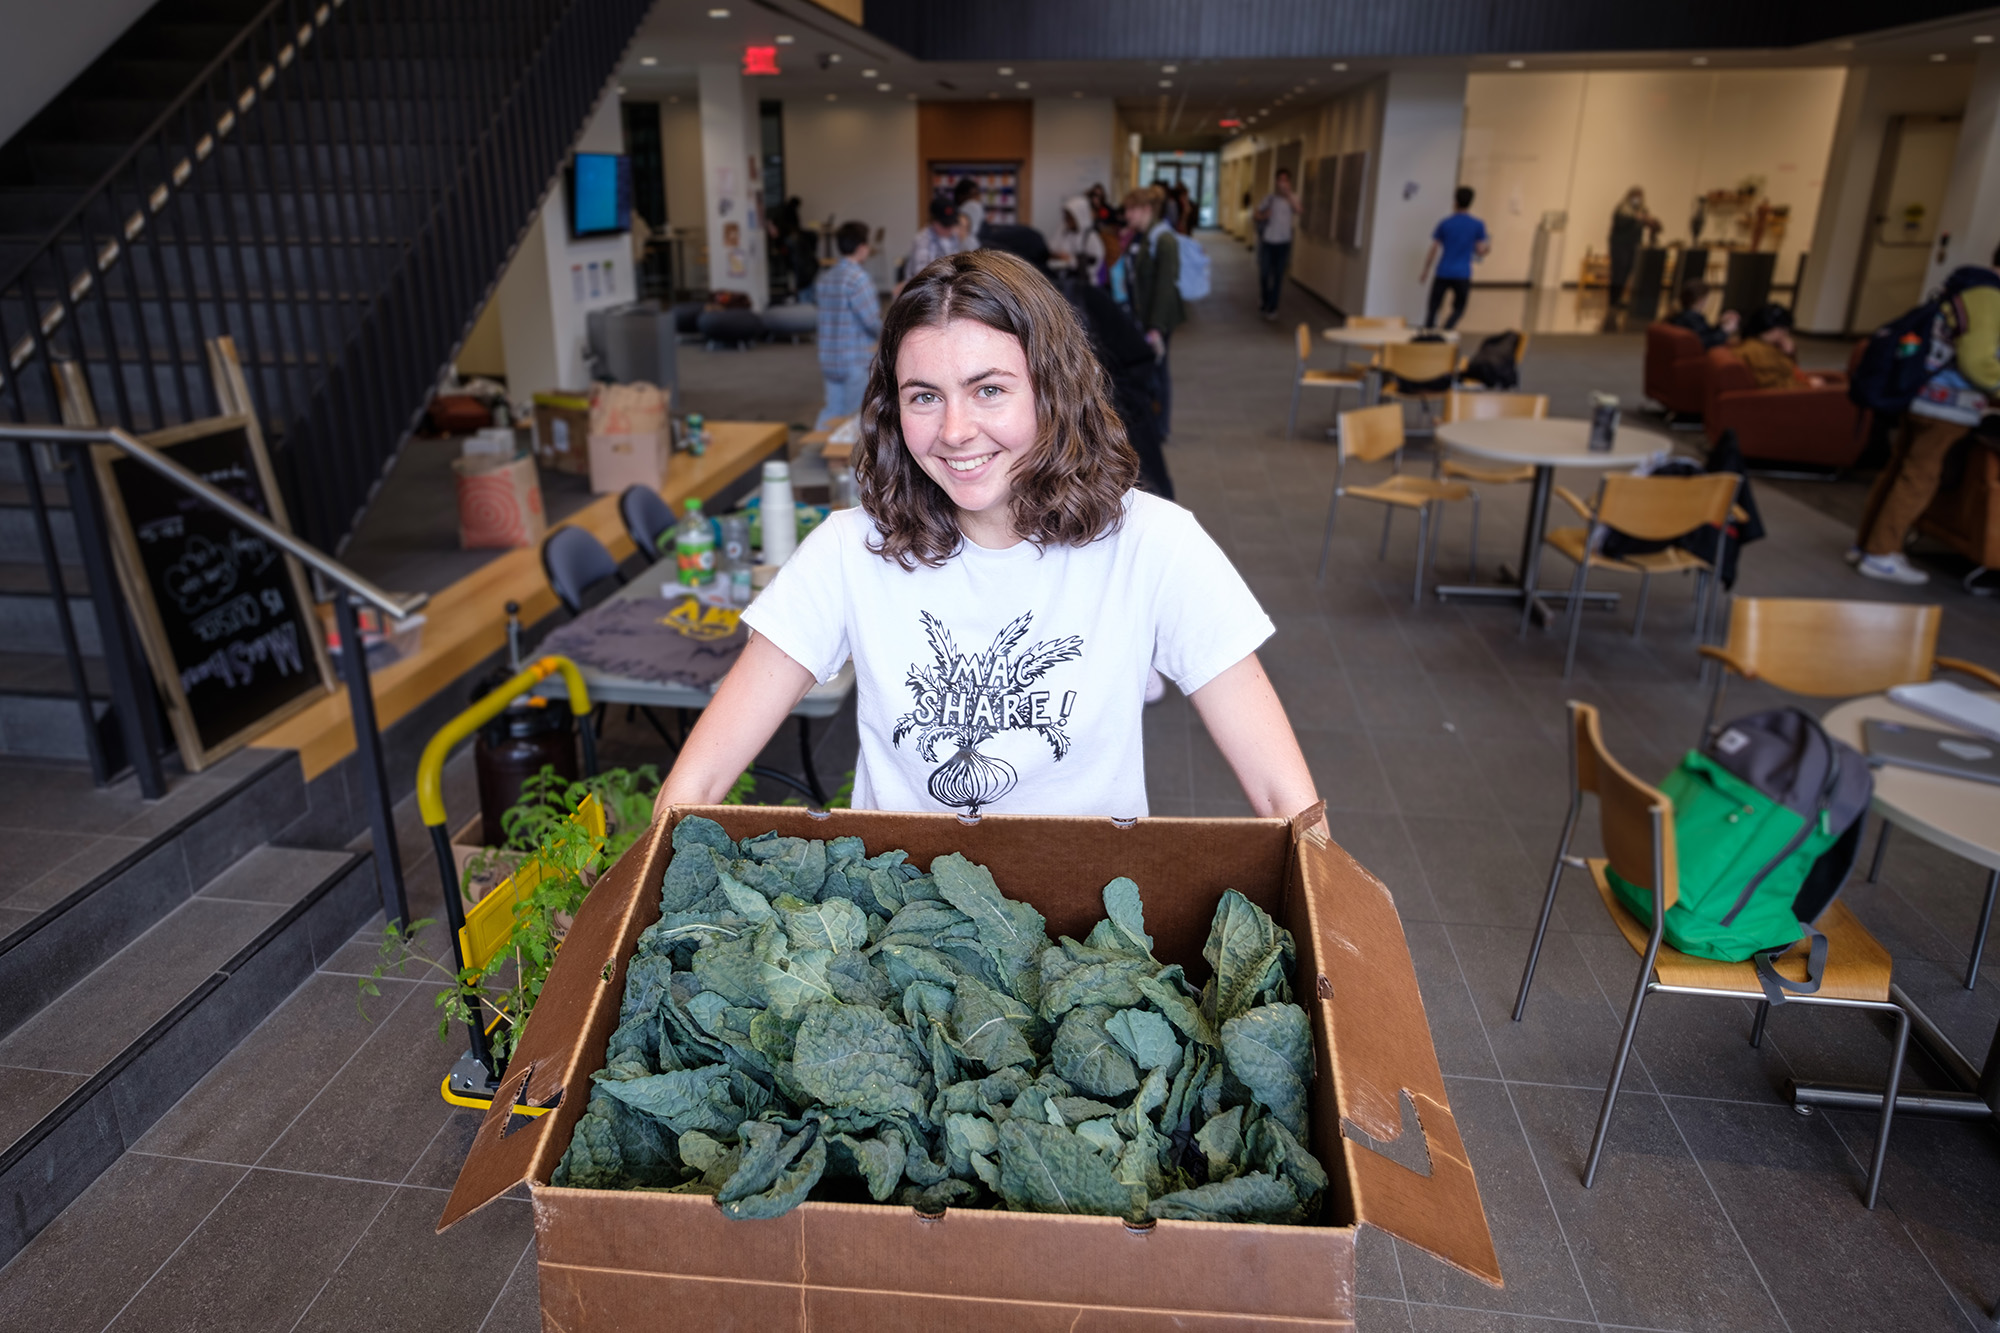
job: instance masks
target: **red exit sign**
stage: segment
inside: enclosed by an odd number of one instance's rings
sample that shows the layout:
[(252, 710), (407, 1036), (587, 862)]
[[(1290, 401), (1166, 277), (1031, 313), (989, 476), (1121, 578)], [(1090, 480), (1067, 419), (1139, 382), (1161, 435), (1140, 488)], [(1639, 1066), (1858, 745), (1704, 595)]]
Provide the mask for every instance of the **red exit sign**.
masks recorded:
[(774, 76), (781, 73), (777, 61), (777, 46), (752, 46), (745, 47), (741, 74), (748, 76)]
[(1225, 118), (1218, 120), (1219, 127), (1226, 129), (1240, 128), (1242, 122), (1238, 119), (1234, 118)]

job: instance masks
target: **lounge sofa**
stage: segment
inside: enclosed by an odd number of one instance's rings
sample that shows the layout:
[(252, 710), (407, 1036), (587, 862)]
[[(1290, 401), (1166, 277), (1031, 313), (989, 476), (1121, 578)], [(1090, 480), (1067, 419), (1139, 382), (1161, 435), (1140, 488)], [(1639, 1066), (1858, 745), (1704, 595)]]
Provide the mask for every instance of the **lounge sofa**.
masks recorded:
[(1699, 338), (1689, 330), (1662, 321), (1647, 326), (1644, 368), (1644, 393), (1676, 417), (1697, 418), (1705, 411), (1705, 350)]
[(1827, 383), (1821, 388), (1759, 390), (1748, 367), (1731, 349), (1720, 347), (1707, 350), (1702, 367), (1704, 402), (1702, 413), (1704, 431), (1713, 445), (1725, 430), (1735, 430), (1745, 460), (1754, 465), (1807, 465), (1819, 468), (1843, 469), (1854, 465), (1867, 442), (1860, 411), (1848, 400), (1845, 374), (1821, 372)]

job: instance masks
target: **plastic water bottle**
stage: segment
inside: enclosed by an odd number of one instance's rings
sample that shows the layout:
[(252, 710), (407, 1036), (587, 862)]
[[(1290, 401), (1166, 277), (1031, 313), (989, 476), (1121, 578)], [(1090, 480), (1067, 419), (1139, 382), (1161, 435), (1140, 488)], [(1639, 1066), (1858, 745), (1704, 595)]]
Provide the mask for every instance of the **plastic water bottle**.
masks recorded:
[(791, 556), (797, 545), (797, 518), (788, 461), (774, 458), (763, 465), (760, 510), (763, 544), (763, 564), (782, 565)]
[(675, 528), (675, 547), (678, 583), (691, 587), (707, 585), (714, 580), (716, 563), (716, 543), (714, 527), (703, 512), (699, 498), (690, 498), (685, 503), (683, 516)]

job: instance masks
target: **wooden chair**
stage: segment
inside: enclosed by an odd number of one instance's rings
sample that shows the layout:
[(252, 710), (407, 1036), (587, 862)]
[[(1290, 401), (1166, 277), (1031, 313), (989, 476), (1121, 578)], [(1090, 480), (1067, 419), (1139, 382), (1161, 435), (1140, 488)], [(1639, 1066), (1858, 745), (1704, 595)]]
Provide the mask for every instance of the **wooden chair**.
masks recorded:
[[(1753, 961), (1725, 962), (1686, 955), (1663, 943), (1664, 917), (1679, 898), (1672, 804), (1667, 796), (1633, 776), (1603, 746), (1596, 707), (1572, 700), (1568, 705), (1571, 723), (1570, 804), (1512, 1018), (1521, 1020), (1564, 869), (1586, 869), (1615, 925), (1642, 961), (1582, 1179), (1586, 1189), (1593, 1184), (1645, 999), (1655, 992), (1757, 1001), (1749, 1042), (1759, 1047), (1773, 998), (1783, 1003), (1859, 1009), (1892, 1017), (1895, 1031), (1874, 1151), (1862, 1200), (1870, 1210), (1876, 1205), (1908, 1037), (1910, 1016), (1890, 999), (1892, 960), (1888, 952), (1838, 899), (1813, 923), (1829, 943), (1819, 986), (1811, 995), (1765, 989)], [(1602, 844), (1608, 856), (1586, 859), (1570, 855), (1585, 792), (1597, 795)], [(1606, 871), (1613, 866), (1624, 879), (1652, 893), (1651, 925), (1636, 918), (1613, 893)], [(1807, 951), (1803, 940), (1776, 961), (1777, 973), (1795, 982), (1807, 979)]]
[[(1508, 392), (1482, 392), (1453, 389), (1444, 395), (1442, 422), (1446, 424), (1462, 421), (1514, 418), (1546, 419), (1548, 411), (1548, 396)], [(1488, 484), (1516, 484), (1532, 481), (1536, 469), (1525, 465), (1514, 467), (1481, 467), (1462, 464), (1441, 452), (1436, 475), (1449, 479)]]
[[(1633, 626), (1633, 638), (1641, 635), (1651, 578), (1657, 574), (1695, 572), (1698, 577), (1694, 624), (1698, 642), (1707, 623), (1708, 600), (1717, 583), (1711, 564), (1675, 545), (1657, 552), (1611, 558), (1598, 551), (1605, 533), (1615, 531), (1644, 541), (1671, 541), (1706, 526), (1726, 528), (1742, 478), (1726, 472), (1691, 477), (1614, 475), (1603, 478), (1595, 503), (1588, 506), (1564, 486), (1553, 490), (1587, 522), (1585, 526), (1547, 531), (1543, 541), (1575, 563), (1568, 608), (1568, 635), (1564, 679), (1571, 675), (1579, 639), (1585, 584), (1591, 567), (1639, 574), (1641, 582)], [(1519, 633), (1526, 634), (1533, 599), (1524, 608)], [(1718, 563), (1727, 552), (1719, 546)]]
[(1427, 428), (1433, 418), (1432, 403), (1447, 393), (1458, 366), (1457, 344), (1441, 341), (1392, 344), (1382, 348), (1381, 368), (1384, 376), (1383, 399), (1388, 400), (1414, 400), (1420, 404)]
[[(1434, 506), (1469, 499), (1473, 504), (1472, 567), (1477, 570), (1478, 495), (1466, 484), (1401, 474), (1401, 453), (1405, 440), (1402, 410), (1399, 404), (1385, 404), (1339, 413), (1335, 488), (1330, 502), (1318, 574), (1323, 583), (1341, 498), (1369, 500), (1386, 506), (1378, 559), (1385, 558), (1393, 516), (1398, 509), (1413, 510), (1418, 518), (1417, 567), (1413, 591), (1413, 605), (1421, 602), (1425, 568), (1434, 561), (1440, 514), (1433, 514)], [(1368, 462), (1394, 458), (1395, 474), (1377, 485), (1347, 486), (1344, 471), (1350, 458)]]
[[(1935, 655), (1941, 620), (1941, 606), (1855, 600), (1745, 597), (1733, 602), (1726, 642), (1697, 648), (1703, 659), (1720, 663), (1711, 691), (1701, 739), (1704, 743), (1717, 732), (1728, 676), (1759, 680), (1791, 693), (1817, 698), (1849, 698), (1929, 680), (1939, 671), (1959, 672), (2000, 691), (2000, 674), (1970, 661)], [(1964, 982), (1965, 989), (1975, 989), (1987, 935), (2000, 893), (2000, 871), (1990, 875)], [(1889, 838), (1889, 824), (1882, 822), (1867, 879), (1877, 881)]]
[(1360, 393), (1365, 385), (1365, 370), (1358, 368), (1332, 370), (1309, 368), (1312, 349), (1311, 333), (1308, 325), (1303, 322), (1297, 325), (1295, 372), (1287, 432), (1288, 438), (1295, 436), (1297, 417), (1302, 390), (1308, 387)]

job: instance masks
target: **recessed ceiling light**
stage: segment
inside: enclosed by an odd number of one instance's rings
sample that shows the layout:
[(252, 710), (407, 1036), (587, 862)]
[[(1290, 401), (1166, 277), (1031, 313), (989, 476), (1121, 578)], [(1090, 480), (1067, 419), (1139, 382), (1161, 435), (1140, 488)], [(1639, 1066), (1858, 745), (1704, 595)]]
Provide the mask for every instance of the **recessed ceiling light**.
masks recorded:
[(1029, 89), (1030, 85), (1028, 81), (1023, 80), (1015, 83), (1016, 90), (1025, 90)]
[(830, 102), (837, 101), (838, 95), (834, 93), (829, 93), (825, 95), (825, 100)]
[(1697, 56), (1692, 59), (1692, 64), (1696, 66), (1705, 66), (1709, 64), (1709, 57), (1701, 56)]
[(1349, 67), (1347, 63), (1343, 62), (1336, 62), (1330, 68), (1335, 72), (1346, 72)]
[(825, 61), (830, 64), (836, 64), (841, 62), (843, 58), (841, 54), (837, 52), (829, 52), (824, 56)]
[(861, 76), (865, 79), (873, 79), (878, 77), (878, 71), (874, 69), (866, 69), (861, 72)]
[(1976, 34), (1971, 39), (1973, 44), (1984, 45), (1993, 43), (1995, 39), (1991, 34)]
[(1525, 68), (1526, 61), (1518, 59), (1513, 59), (1506, 62), (1507, 68), (1517, 70)]
[(1003, 77), (1011, 77), (1014, 73), (1013, 67), (999, 67), (997, 73)]
[(1173, 81), (1170, 79), (1161, 79), (1159, 82), (1159, 86), (1163, 88), (1169, 88), (1173, 86)]
[(918, 100), (918, 94), (913, 92), (906, 95), (908, 100), (914, 101)]
[(730, 15), (730, 10), (726, 8), (710, 8), (707, 12), (710, 19), (727, 19)]
[(886, 82), (876, 84), (877, 91), (884, 92), (888, 92), (892, 90), (892, 85)]
[(616, 87), (616, 93), (621, 96), (626, 94), (626, 89), (623, 85)]
[(1080, 99), (1084, 97), (1084, 93), (1078, 89), (1077, 91), (1073, 91), (1072, 96), (1074, 98)]
[(641, 58), (640, 63), (642, 66), (651, 67), (658, 65), (658, 58), (653, 56), (646, 56)]
[(667, 100), (671, 104), (677, 104), (680, 99), (678, 95), (670, 95)]
[(1178, 72), (1178, 66), (1173, 64), (1167, 64), (1161, 66), (1161, 72), (1165, 74), (1173, 74)]
[(988, 93), (988, 98), (991, 100), (997, 100), (1000, 95), (997, 91), (992, 91)]
[(1943, 53), (1934, 53), (1929, 56), (1929, 60), (1934, 63), (1943, 63), (1948, 59), (1947, 55)]
[(1292, 90), (1294, 94), (1302, 93), (1305, 90), (1304, 85), (1298, 85)]
[(795, 43), (795, 36), (791, 34), (777, 34), (774, 39), (775, 43), (781, 45), (788, 45)]
[(1312, 86), (1316, 86), (1319, 81), (1317, 78), (1308, 78), (1306, 81), (1307, 85)]

